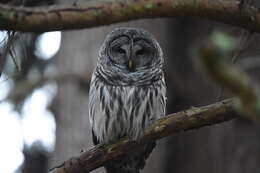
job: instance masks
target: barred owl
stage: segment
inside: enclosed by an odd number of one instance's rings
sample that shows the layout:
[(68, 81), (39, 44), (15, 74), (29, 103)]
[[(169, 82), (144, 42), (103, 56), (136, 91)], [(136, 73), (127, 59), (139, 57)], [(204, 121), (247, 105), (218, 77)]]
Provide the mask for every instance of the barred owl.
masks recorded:
[[(99, 51), (97, 65), (92, 76), (89, 95), (90, 93), (90, 122), (92, 127), (93, 139), (93, 144), (105, 144), (112, 143), (123, 137), (128, 137), (133, 140), (138, 140), (147, 128), (153, 121), (162, 117), (165, 115), (166, 95), (166, 90), (162, 68), (163, 64), (163, 53), (156, 39), (149, 33), (141, 29), (129, 28), (117, 28), (108, 35)], [(108, 173), (139, 173), (144, 166), (146, 160), (155, 146), (155, 142), (151, 142), (144, 145), (140, 151), (130, 153), (119, 160), (114, 160), (104, 165)]]

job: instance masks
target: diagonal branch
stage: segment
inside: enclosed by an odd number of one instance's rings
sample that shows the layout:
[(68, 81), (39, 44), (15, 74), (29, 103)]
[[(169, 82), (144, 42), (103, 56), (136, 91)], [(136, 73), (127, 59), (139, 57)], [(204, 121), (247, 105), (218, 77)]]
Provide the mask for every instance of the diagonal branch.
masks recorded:
[(218, 44), (211, 40), (205, 42), (201, 41), (203, 42), (199, 49), (201, 62), (204, 67), (206, 72), (217, 82), (228, 89), (232, 92), (237, 96), (236, 103), (236, 110), (246, 115), (247, 117), (260, 122), (260, 89), (258, 83), (254, 82), (246, 73), (239, 68), (232, 64), (227, 61), (227, 54), (226, 56), (228, 50), (225, 51), (223, 45)]
[(89, 1), (85, 5), (81, 6), (74, 5), (70, 6), (54, 6), (33, 8), (19, 7), (12, 7), (4, 5), (0, 5), (0, 30), (32, 31), (46, 31), (63, 30), (87, 28), (121, 22), (145, 18), (173, 17), (180, 16), (190, 16), (199, 17), (237, 26), (256, 32), (260, 32), (260, 12), (252, 6), (248, 7), (248, 14), (241, 12), (241, 8), (238, 1), (208, 0), (140, 0), (136, 1), (130, 0), (118, 0), (116, 1), (109, 1), (101, 2), (97, 1), (93, 2)]
[(127, 139), (123, 139), (116, 143), (111, 145), (104, 146), (100, 145), (93, 148), (80, 154), (80, 156), (72, 158), (66, 161), (61, 165), (49, 171), (49, 173), (75, 173), (88, 172), (100, 167), (110, 160), (117, 158), (137, 149), (146, 142), (156, 140), (170, 135), (174, 133), (180, 132), (202, 127), (219, 123), (230, 120), (237, 117), (237, 115), (233, 109), (233, 100), (231, 99), (222, 101), (207, 106), (199, 107), (194, 107), (187, 110), (169, 115), (155, 122), (138, 142), (130, 141)]

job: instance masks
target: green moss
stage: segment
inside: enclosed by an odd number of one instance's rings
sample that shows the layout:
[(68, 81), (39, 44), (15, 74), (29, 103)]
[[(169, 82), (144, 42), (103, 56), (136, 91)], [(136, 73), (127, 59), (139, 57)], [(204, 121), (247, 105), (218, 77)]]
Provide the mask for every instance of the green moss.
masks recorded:
[(214, 32), (212, 36), (212, 40), (215, 45), (221, 49), (225, 51), (229, 51), (234, 49), (236, 47), (236, 43), (235, 39), (231, 36), (227, 34), (226, 34), (223, 32)]
[(257, 114), (260, 114), (260, 102), (259, 97), (257, 101), (256, 102), (256, 106), (255, 104)]
[(95, 10), (93, 10), (92, 13), (93, 16), (99, 16), (99, 12)]
[(156, 6), (154, 2), (147, 2), (149, 3), (145, 4), (145, 8), (150, 9), (154, 8)]
[(140, 7), (136, 7), (132, 9), (134, 10), (132, 11), (139, 13), (137, 12), (142, 12), (143, 10), (144, 9)]
[(174, 0), (172, 0), (171, 6), (172, 8), (176, 8), (178, 5), (178, 1)]

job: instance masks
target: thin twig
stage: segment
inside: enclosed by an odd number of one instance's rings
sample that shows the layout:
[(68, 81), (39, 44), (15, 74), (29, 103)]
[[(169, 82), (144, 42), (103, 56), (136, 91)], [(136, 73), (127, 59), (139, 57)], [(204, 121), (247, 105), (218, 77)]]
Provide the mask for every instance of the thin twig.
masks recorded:
[(2, 100), (0, 100), (0, 102), (9, 101), (13, 102), (18, 100), (23, 99), (31, 93), (32, 93), (33, 90), (42, 86), (46, 84), (51, 82), (55, 82), (59, 83), (69, 81), (76, 81), (80, 83), (78, 84), (86, 83), (90, 80), (85, 76), (77, 74), (67, 73), (65, 74), (61, 74), (53, 76), (45, 77), (39, 79), (35, 81), (30, 81), (24, 80), (26, 81), (22, 81), (11, 90), (7, 96), (7, 97)]

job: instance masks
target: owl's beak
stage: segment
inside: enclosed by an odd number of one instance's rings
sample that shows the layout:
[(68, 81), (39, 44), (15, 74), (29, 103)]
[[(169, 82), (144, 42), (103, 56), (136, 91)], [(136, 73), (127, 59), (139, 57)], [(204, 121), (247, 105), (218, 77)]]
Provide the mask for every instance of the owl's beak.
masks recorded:
[(128, 67), (131, 71), (133, 68), (133, 63), (132, 59), (129, 59), (128, 63)]

